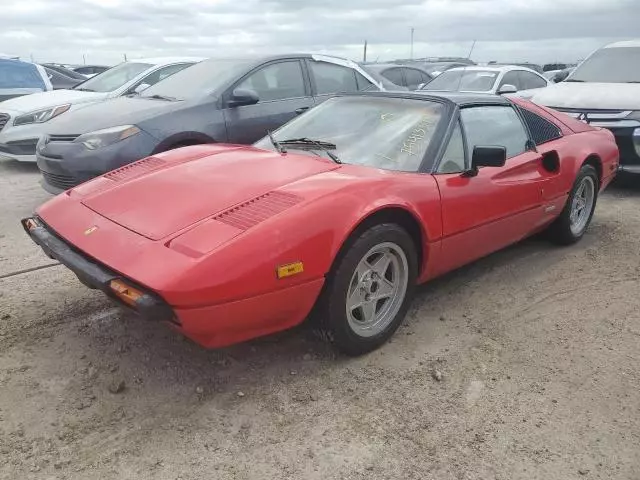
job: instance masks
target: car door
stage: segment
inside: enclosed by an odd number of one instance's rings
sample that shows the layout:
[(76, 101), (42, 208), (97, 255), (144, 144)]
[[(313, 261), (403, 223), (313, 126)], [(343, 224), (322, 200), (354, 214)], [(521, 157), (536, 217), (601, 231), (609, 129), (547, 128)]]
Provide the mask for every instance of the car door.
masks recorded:
[(309, 108), (314, 104), (308, 83), (305, 78), (301, 62), (297, 59), (274, 62), (264, 65), (253, 71), (238, 81), (223, 97), (223, 102), (227, 101), (235, 89), (254, 90), (259, 98), (258, 104), (232, 107), (226, 106), (223, 111), (227, 130), (227, 138), (229, 143), (250, 144), (263, 137), (269, 131), (274, 130)]
[[(486, 255), (521, 239), (539, 228), (546, 220), (543, 205), (544, 187), (553, 175), (544, 169), (541, 159), (533, 144), (518, 112), (511, 105), (470, 106), (460, 110), (460, 121), (438, 166), (435, 177), (441, 193), (443, 232), (441, 265), (436, 269), (440, 272), (447, 271)], [(475, 146), (505, 146), (507, 153), (507, 161), (503, 167), (481, 167), (474, 176), (463, 172), (470, 168), (472, 152)]]

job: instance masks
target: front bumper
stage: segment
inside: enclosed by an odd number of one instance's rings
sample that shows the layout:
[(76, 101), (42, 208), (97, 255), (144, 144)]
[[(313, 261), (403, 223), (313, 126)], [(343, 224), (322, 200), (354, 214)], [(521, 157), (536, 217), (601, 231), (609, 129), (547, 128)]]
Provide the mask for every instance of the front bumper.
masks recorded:
[[(170, 321), (174, 318), (174, 314), (170, 306), (154, 293), (146, 291), (133, 282), (110, 270), (104, 266), (80, 253), (53, 232), (37, 217), (22, 219), (22, 224), (26, 232), (36, 244), (38, 244), (49, 257), (57, 260), (75, 273), (81, 282), (90, 288), (101, 290), (108, 296), (122, 305), (130, 308), (144, 318), (157, 321)], [(129, 285), (142, 293), (131, 305), (123, 302), (111, 285), (113, 281), (119, 281)]]
[(618, 171), (636, 174), (640, 174), (640, 153), (636, 147), (640, 145), (640, 121), (631, 115), (633, 111), (603, 110), (594, 110), (575, 108), (551, 107), (574, 118), (580, 119), (592, 126), (610, 130), (614, 134), (620, 155), (620, 160)]
[(25, 162), (36, 162), (36, 146), (40, 138), (42, 131), (43, 124), (37, 124), (14, 127), (12, 123), (14, 120), (14, 116), (9, 116), (7, 123), (0, 132), (0, 158)]
[[(620, 160), (619, 171), (627, 173), (640, 174), (640, 157), (634, 145), (634, 131), (636, 131), (636, 128), (632, 128), (608, 127), (614, 134), (620, 153)], [(640, 142), (640, 137), (636, 137), (635, 142)]]
[(81, 144), (70, 141), (51, 141), (47, 143), (41, 142), (38, 146), (36, 154), (38, 167), (43, 175), (41, 184), (46, 191), (57, 194), (117, 168), (141, 159), (151, 154), (159, 143), (155, 138), (143, 131), (137, 134), (119, 142), (96, 150), (89, 150)]

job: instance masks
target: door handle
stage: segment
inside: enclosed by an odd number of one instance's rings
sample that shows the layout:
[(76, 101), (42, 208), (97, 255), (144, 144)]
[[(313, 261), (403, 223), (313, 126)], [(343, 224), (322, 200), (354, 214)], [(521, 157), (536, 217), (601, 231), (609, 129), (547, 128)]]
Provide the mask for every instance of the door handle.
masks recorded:
[(309, 107), (303, 107), (296, 109), (295, 112), (296, 115), (299, 115), (303, 113), (309, 109)]

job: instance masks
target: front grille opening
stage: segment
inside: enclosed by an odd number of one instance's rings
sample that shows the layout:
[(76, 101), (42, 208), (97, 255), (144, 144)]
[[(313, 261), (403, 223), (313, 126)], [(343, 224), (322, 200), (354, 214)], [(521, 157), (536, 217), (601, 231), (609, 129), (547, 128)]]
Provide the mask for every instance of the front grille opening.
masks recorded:
[(64, 135), (49, 135), (48, 137), (48, 141), (51, 142), (72, 142), (80, 136), (76, 134), (66, 134)]
[(79, 184), (73, 177), (66, 175), (55, 174), (43, 171), (41, 171), (43, 177), (48, 184), (56, 188), (67, 190), (74, 187)]

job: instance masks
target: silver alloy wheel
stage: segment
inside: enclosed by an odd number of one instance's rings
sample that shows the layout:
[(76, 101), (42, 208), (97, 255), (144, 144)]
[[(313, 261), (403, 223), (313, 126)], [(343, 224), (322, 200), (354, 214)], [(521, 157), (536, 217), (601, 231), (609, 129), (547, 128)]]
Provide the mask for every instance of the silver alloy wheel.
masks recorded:
[(585, 176), (580, 183), (574, 194), (571, 205), (570, 216), (570, 228), (572, 233), (577, 236), (581, 234), (586, 227), (590, 218), (594, 206), (595, 194), (595, 184), (593, 178), (589, 176)]
[(386, 242), (375, 246), (368, 251), (360, 261), (350, 281), (346, 296), (346, 312), (349, 326), (359, 337), (372, 337), (384, 331), (397, 315), (403, 303), (407, 291), (409, 270), (408, 263), (405, 253), (397, 244)]

